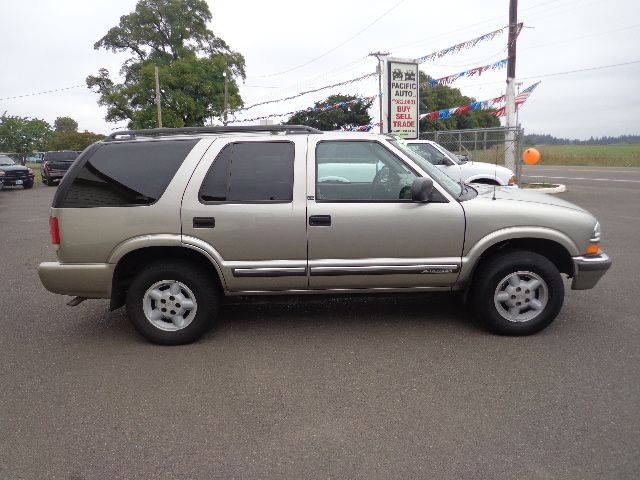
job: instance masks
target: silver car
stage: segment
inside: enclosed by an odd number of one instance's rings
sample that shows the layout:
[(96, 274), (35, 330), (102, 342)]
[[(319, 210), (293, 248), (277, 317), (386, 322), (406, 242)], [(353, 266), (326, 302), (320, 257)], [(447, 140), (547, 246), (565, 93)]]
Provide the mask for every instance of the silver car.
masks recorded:
[(467, 183), (477, 183), (493, 185), (509, 186), (513, 186), (517, 187), (515, 173), (506, 167), (489, 163), (465, 160), (454, 154), (441, 145), (435, 142), (426, 140), (407, 140), (406, 145), (417, 153), (427, 161), (438, 168), (456, 181)]
[(71, 306), (89, 298), (109, 298), (111, 310), (125, 306), (135, 328), (151, 342), (180, 345), (198, 339), (215, 319), (222, 296), (299, 294), (463, 291), (487, 329), (503, 335), (530, 335), (548, 326), (560, 311), (564, 296), (563, 274), (571, 279), (572, 289), (592, 289), (612, 263), (600, 249), (600, 228), (596, 219), (584, 209), (560, 199), (535, 192), (458, 183), (399, 142), (389, 136), (323, 132), (303, 126), (262, 126), (167, 129), (115, 133), (85, 150), (65, 176), (53, 200), (50, 222), (52, 243), (57, 249), (58, 261), (39, 264), (41, 283), (51, 292), (74, 296)]

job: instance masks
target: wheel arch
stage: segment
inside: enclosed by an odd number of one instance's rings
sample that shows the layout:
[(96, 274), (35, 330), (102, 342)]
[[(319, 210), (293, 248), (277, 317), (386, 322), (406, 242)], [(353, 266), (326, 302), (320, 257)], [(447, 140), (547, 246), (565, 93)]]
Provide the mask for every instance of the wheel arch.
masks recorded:
[(125, 252), (115, 261), (116, 265), (112, 280), (110, 310), (118, 309), (124, 305), (128, 287), (136, 273), (146, 265), (156, 261), (160, 258), (184, 261), (205, 269), (221, 290), (225, 290), (224, 277), (215, 259), (210, 257), (207, 253), (196, 247), (189, 245), (179, 244), (181, 245), (154, 245), (131, 249)]
[(484, 238), (475, 245), (463, 259), (461, 273), (458, 280), (460, 284), (472, 285), (475, 274), (486, 260), (501, 252), (516, 250), (526, 250), (535, 252), (549, 259), (559, 271), (571, 277), (574, 273), (574, 269), (572, 257), (579, 254), (576, 245), (565, 235), (554, 230), (544, 229), (538, 229), (543, 231), (529, 232), (523, 230), (516, 232), (512, 231), (493, 234)]

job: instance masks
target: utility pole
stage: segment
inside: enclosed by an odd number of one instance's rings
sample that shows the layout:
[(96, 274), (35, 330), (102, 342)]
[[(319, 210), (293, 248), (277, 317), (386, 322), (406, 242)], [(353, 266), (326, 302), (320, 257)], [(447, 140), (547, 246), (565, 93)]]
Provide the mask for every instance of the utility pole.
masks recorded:
[(516, 50), (516, 43), (518, 34), (517, 9), (517, 0), (510, 0), (509, 7), (509, 24), (508, 57), (507, 69), (506, 92), (506, 126), (508, 129), (505, 138), (505, 166), (515, 172), (515, 134), (514, 130), (516, 126), (515, 101)]
[(377, 70), (379, 87), (379, 113), (380, 133), (383, 133), (383, 116), (382, 79), (382, 61), (381, 57), (389, 55), (389, 52), (378, 52), (380, 51), (370, 53), (369, 56), (373, 56), (377, 58), (378, 62)]
[(227, 70), (223, 71), (224, 85), (224, 100), (223, 121), (223, 126), (227, 126), (228, 121), (227, 117), (228, 111), (228, 81)]
[(162, 124), (161, 101), (160, 93), (159, 78), (159, 70), (157, 66), (155, 66), (155, 74), (156, 96), (157, 113), (158, 121), (158, 128), (162, 128)]

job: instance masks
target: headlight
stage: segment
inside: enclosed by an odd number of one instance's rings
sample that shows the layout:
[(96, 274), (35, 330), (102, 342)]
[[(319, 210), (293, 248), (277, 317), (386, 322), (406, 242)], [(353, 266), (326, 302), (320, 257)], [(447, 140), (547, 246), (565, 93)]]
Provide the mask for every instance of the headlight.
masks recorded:
[(5, 172), (4, 171), (0, 171), (0, 177), (5, 175)]
[(28, 173), (30, 174), (34, 174), (33, 170), (30, 168), (28, 168)]

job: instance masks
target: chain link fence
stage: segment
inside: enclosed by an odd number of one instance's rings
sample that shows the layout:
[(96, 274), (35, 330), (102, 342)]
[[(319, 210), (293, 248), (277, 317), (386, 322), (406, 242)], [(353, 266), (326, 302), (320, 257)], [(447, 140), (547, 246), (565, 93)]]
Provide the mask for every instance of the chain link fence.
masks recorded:
[(522, 168), (522, 158), (524, 130), (518, 127), (495, 127), (491, 128), (421, 132), (419, 139), (435, 141), (453, 153), (466, 156), (470, 160), (505, 165), (505, 151), (512, 147), (515, 154), (515, 173), (518, 185), (520, 183)]

